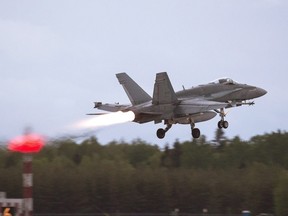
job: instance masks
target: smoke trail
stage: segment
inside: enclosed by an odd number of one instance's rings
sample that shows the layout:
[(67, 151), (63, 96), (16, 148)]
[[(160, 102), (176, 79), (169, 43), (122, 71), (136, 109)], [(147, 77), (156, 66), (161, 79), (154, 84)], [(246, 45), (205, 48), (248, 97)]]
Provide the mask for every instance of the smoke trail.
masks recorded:
[(55, 135), (52, 137), (49, 136), (45, 138), (50, 142), (63, 139), (69, 139), (78, 140), (82, 141), (88, 137), (95, 135), (95, 132), (104, 127), (122, 123), (134, 121), (135, 115), (132, 111), (125, 112), (119, 111), (117, 112), (109, 113), (101, 115), (93, 116), (94, 117), (88, 116), (90, 117), (84, 120), (81, 120), (71, 125), (71, 124), (65, 127), (58, 135)]
[(89, 119), (85, 120), (79, 122), (74, 125), (75, 128), (88, 129), (106, 126), (128, 122), (134, 121), (135, 115), (132, 111), (125, 112), (119, 111), (118, 112), (110, 113), (97, 116), (93, 117)]

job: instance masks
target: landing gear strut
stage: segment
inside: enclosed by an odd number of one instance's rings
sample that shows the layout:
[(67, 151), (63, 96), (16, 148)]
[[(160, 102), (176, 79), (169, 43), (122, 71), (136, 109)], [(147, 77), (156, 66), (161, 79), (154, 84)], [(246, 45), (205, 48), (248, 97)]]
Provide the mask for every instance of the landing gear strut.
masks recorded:
[(172, 124), (167, 124), (166, 128), (165, 129), (159, 128), (156, 133), (156, 134), (159, 139), (163, 139), (164, 138), (166, 133), (172, 126)]
[(195, 124), (193, 123), (189, 124), (191, 125), (191, 129), (192, 137), (195, 138), (199, 138), (201, 133), (199, 129), (197, 128), (195, 128)]
[(224, 118), (226, 115), (224, 111), (224, 108), (221, 108), (219, 113), (219, 111), (218, 110), (219, 116), (220, 114), (221, 119), (218, 123), (218, 127), (219, 129), (224, 128), (224, 129), (228, 128), (229, 124), (228, 121), (225, 121)]

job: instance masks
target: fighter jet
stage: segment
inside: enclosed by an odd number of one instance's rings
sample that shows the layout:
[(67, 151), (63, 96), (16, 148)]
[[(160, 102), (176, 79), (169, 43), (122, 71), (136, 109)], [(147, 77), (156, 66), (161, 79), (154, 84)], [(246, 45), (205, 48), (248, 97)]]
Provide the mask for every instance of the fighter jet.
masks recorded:
[[(159, 139), (163, 139), (167, 131), (171, 128), (173, 124), (189, 124), (191, 127), (191, 131), (193, 138), (200, 138), (200, 130), (194, 126), (196, 123), (210, 120), (219, 114), (220, 118), (217, 127), (226, 129), (229, 125), (225, 118), (226, 114), (225, 109), (245, 105), (254, 105), (249, 100), (265, 95), (267, 91), (258, 87), (236, 82), (229, 78), (221, 78), (207, 84), (187, 89), (183, 88), (181, 91), (175, 92), (168, 76), (166, 72), (156, 73), (156, 78), (152, 97), (148, 94), (132, 79), (125, 73), (119, 73), (115, 75), (124, 89), (132, 104), (122, 105), (118, 103), (113, 104), (98, 102), (94, 102), (94, 108), (111, 112), (115, 112), (120, 111), (125, 112), (132, 111), (136, 117), (133, 121), (141, 124), (153, 121), (155, 123), (164, 123), (167, 127), (158, 129), (156, 134)], [(96, 115), (101, 113), (93, 113)]]

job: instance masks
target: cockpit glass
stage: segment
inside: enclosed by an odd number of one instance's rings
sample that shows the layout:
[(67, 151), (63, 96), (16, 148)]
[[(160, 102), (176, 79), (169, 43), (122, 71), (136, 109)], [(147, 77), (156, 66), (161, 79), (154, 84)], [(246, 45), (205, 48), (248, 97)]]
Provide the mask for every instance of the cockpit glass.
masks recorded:
[(216, 84), (225, 84), (226, 85), (237, 84), (237, 82), (229, 78), (222, 78), (215, 80), (209, 83)]

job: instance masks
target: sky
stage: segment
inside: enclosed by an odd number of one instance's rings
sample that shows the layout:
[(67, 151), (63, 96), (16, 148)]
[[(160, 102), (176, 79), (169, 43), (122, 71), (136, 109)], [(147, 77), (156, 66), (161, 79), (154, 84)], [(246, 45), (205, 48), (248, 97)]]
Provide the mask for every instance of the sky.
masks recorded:
[[(288, 2), (284, 0), (146, 0), (89, 0), (10, 1), (0, 0), (0, 128), (0, 139), (8, 139), (23, 133), (25, 127), (29, 126), (36, 132), (49, 137), (61, 136), (68, 133), (79, 134), (83, 132), (68, 129), (71, 125), (89, 118), (86, 113), (94, 112), (93, 101), (129, 103), (129, 99), (116, 78), (115, 73), (126, 72), (148, 93), (152, 95), (156, 72), (167, 71), (175, 91), (206, 83), (221, 77), (229, 77), (241, 83), (245, 83), (264, 88), (268, 91), (266, 95), (255, 100), (255, 105), (230, 109), (226, 119), (230, 125), (224, 132), (228, 138), (239, 136), (246, 141), (253, 136), (279, 130), (287, 131), (288, 82)], [(161, 145), (172, 143), (176, 140), (182, 141), (191, 140), (190, 125), (173, 125), (162, 141), (156, 137), (156, 130), (164, 125), (151, 123), (141, 124), (130, 122), (120, 124), (93, 129), (93, 133), (102, 144), (122, 140), (129, 142), (140, 139), (152, 144)], [(213, 140), (219, 116), (211, 120), (196, 125), (209, 140)]]

